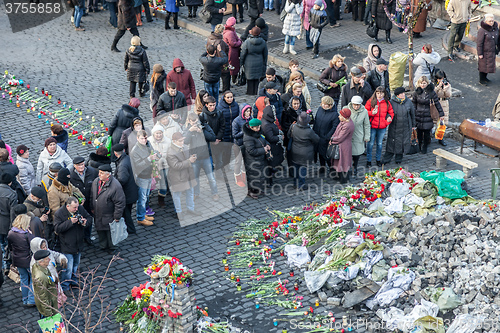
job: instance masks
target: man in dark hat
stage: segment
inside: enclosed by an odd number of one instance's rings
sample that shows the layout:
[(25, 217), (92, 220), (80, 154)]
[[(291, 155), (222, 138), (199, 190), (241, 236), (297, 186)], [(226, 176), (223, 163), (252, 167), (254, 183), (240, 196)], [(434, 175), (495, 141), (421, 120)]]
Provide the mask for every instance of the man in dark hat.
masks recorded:
[(41, 318), (50, 317), (58, 313), (58, 296), (57, 287), (58, 281), (53, 279), (48, 267), (50, 263), (50, 250), (37, 250), (33, 256), (36, 262), (32, 265), (32, 271), (33, 291), (35, 298), (35, 304), (41, 316)]
[(277, 87), (278, 93), (283, 93), (283, 78), (279, 75), (277, 75), (275, 69), (270, 67), (268, 69), (267, 67), (265, 78), (262, 79), (259, 84), (258, 88), (259, 92), (263, 89), (264, 89), (267, 82), (272, 82), (276, 83)]
[[(10, 229), (12, 219), (11, 218), (11, 211), (13, 207), (17, 204), (17, 197), (16, 192), (9, 186), (13, 183), (13, 178), (10, 174), (6, 173), (2, 173), (0, 176), (0, 247), (3, 254), (7, 246), (7, 235)], [(6, 261), (3, 261), (3, 268), (4, 272), (8, 269), (9, 265)]]
[(363, 98), (363, 105), (365, 105), (368, 100), (372, 96), (373, 92), (372, 86), (363, 80), (363, 72), (356, 66), (351, 68), (350, 73), (351, 77), (347, 84), (342, 87), (342, 92), (341, 107), (347, 106), (351, 100), (353, 96), (359, 96)]
[(45, 175), (42, 177), (41, 184), (47, 193), (49, 189), (52, 184), (53, 180), (57, 178), (58, 172), (64, 167), (58, 162), (54, 162), (49, 165), (49, 172)]
[[(91, 189), (93, 181), (98, 177), (98, 173), (96, 169), (90, 166), (85, 166), (85, 161), (83, 157), (78, 156), (73, 159), (73, 169), (70, 175), (70, 183), (74, 186), (80, 190), (80, 192), (84, 195), (85, 201), (83, 205), (87, 212), (91, 212), (90, 205), (90, 201)], [(91, 235), (92, 228), (92, 224), (88, 224), (85, 230), (85, 242), (90, 245), (92, 244)]]
[[(125, 194), (125, 207), (123, 213), (123, 217), (127, 226), (127, 232), (130, 234), (135, 234), (136, 232), (132, 217), (132, 211), (133, 205), (138, 199), (138, 187), (135, 181), (130, 158), (124, 150), (124, 144), (114, 144), (112, 148), (116, 161), (115, 159), (116, 166), (114, 175), (115, 179), (119, 181)], [(151, 221), (144, 219), (141, 223), (142, 225), (149, 226), (153, 224)]]
[(282, 102), (280, 94), (278, 93), (280, 85), (272, 81), (265, 83), (264, 89), (259, 91), (259, 96), (263, 96), (269, 98), (269, 103), (275, 107), (276, 116), (278, 120), (278, 122), (281, 122), (281, 120), (283, 109), (283, 102)]
[(50, 211), (47, 201), (47, 196), (45, 190), (39, 186), (35, 186), (24, 202), (24, 206), (25, 205), (29, 214), (33, 214), (34, 216), (39, 218), (43, 226), (43, 230), (44, 237), (49, 243), (49, 248), (53, 248), (53, 229), (53, 223), (49, 213)]
[(99, 238), (99, 245), (102, 250), (108, 249), (108, 250), (112, 251), (116, 250), (116, 246), (112, 242), (111, 237), (111, 233), (109, 224), (114, 221), (118, 222), (122, 216), (126, 203), (125, 195), (120, 184), (112, 175), (112, 169), (110, 165), (104, 164), (99, 167), (98, 176), (94, 181), (92, 185), (91, 195), (92, 199), (92, 211), (94, 215), (94, 222)]
[(373, 90), (380, 86), (384, 87), (386, 89), (387, 95), (390, 99), (391, 94), (390, 93), (389, 79), (389, 75), (387, 70), (388, 62), (382, 58), (379, 58), (376, 63), (376, 67), (367, 73), (366, 82), (369, 83)]

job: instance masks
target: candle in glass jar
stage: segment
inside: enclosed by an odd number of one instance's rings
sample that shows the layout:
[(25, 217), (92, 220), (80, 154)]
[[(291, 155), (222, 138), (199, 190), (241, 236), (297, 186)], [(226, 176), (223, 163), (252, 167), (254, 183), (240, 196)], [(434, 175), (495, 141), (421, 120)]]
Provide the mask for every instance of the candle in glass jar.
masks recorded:
[(236, 287), (237, 285), (237, 290), (240, 291), (241, 291), (242, 288), (240, 283), (237, 283)]
[(240, 241), (238, 238), (236, 241), (236, 245), (240, 245)]
[(227, 264), (227, 259), (225, 258), (223, 258), (222, 261), (223, 264)]
[(280, 252), (280, 256), (284, 256), (284, 250), (281, 250)]
[(316, 299), (315, 304), (316, 307), (320, 306), (319, 305), (319, 299)]
[(224, 268), (226, 270), (224, 271), (229, 271), (229, 267), (227, 263)]
[(295, 283), (294, 286), (295, 291), (298, 291), (299, 287), (298, 283)]
[(230, 277), (233, 281), (234, 280), (235, 276), (234, 272), (231, 272)]
[(278, 319), (274, 318), (276, 319), (273, 319), (273, 322), (274, 326), (278, 326)]
[(238, 276), (236, 276), (236, 282), (240, 282), (240, 277)]
[(289, 274), (292, 278), (294, 276), (294, 272), (292, 269), (289, 273)]
[(260, 305), (258, 301), (255, 303), (255, 308), (258, 309), (259, 309)]

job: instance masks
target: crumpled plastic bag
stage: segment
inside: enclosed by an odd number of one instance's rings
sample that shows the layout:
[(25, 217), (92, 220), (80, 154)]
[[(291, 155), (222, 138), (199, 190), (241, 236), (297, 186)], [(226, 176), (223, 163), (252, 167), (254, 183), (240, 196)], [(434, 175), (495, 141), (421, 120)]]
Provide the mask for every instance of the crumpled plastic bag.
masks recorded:
[(421, 304), (417, 304), (408, 315), (404, 315), (403, 311), (397, 308), (393, 307), (382, 309), (384, 308), (379, 309), (376, 313), (382, 320), (386, 322), (387, 329), (392, 330), (398, 329), (404, 332), (410, 332), (414, 333), (419, 331), (414, 331), (415, 325), (415, 321), (423, 317), (429, 316), (436, 317), (438, 313), (439, 309), (436, 304), (427, 301), (422, 298)]
[(410, 186), (408, 183), (404, 182), (402, 183), (393, 183), (390, 187), (390, 193), (392, 198), (397, 199), (404, 197), (408, 194), (410, 193)]
[(370, 206), (366, 209), (369, 211), (375, 211), (379, 209), (379, 208), (383, 208), (383, 204), (381, 199), (379, 198), (370, 204)]
[(394, 300), (400, 297), (400, 296), (404, 291), (408, 290), (412, 283), (415, 278), (415, 273), (408, 269), (395, 267), (389, 269), (388, 274), (388, 280), (384, 283), (371, 302), (366, 303), (369, 308), (373, 308), (374, 305), (386, 306)]
[(455, 294), (452, 288), (443, 288), (427, 287), (424, 291), (429, 295), (430, 301), (438, 305), (440, 310), (444, 312), (454, 309), (462, 304), (459, 296)]
[(403, 320), (405, 316), (403, 311), (395, 307), (389, 307), (391, 308), (384, 309), (380, 309), (376, 311), (376, 315), (380, 318), (386, 323), (385, 327), (389, 330), (394, 330), (398, 328), (398, 323), (402, 320)]
[(288, 261), (288, 265), (291, 267), (292, 266), (300, 267), (304, 265), (305, 265), (311, 261), (311, 259), (308, 252), (306, 247), (294, 245), (285, 245), (284, 253), (285, 252), (286, 253)]
[(365, 216), (364, 216), (360, 218), (359, 222), (358, 222), (360, 226), (374, 226), (380, 223), (387, 223), (391, 224), (394, 222), (394, 218), (386, 216), (384, 216), (373, 218)]
[(332, 273), (332, 271), (305, 271), (304, 274), (306, 285), (310, 293), (313, 293), (322, 288), (325, 283), (329, 278)]
[(358, 246), (362, 243), (364, 242), (364, 241), (361, 235), (351, 234), (352, 235), (348, 235), (345, 239), (345, 244), (347, 247), (354, 248)]
[(443, 319), (438, 317), (429, 316), (425, 316), (418, 319), (414, 322), (415, 326), (420, 328), (420, 327), (425, 329), (425, 330), (421, 332), (429, 333), (445, 333), (444, 324)]
[(388, 264), (383, 259), (378, 262), (372, 267), (371, 279), (376, 282), (381, 281), (386, 277), (389, 269), (390, 268)]
[(457, 316), (448, 329), (446, 333), (473, 333), (477, 327), (480, 327), (484, 321), (485, 317), (483, 316), (475, 316), (467, 314), (462, 314)]
[(394, 199), (396, 198), (390, 197), (386, 199), (385, 199), (383, 203), (384, 205), (384, 210), (386, 213), (391, 215), (395, 213), (403, 213), (403, 204), (404, 198)]
[(399, 51), (398, 51), (390, 55), (388, 68), (390, 89), (392, 90), (402, 86), (404, 81), (404, 77), (406, 66), (407, 61), (409, 56)]
[(429, 172), (422, 172), (420, 175), (422, 178), (434, 184), (438, 189), (438, 193), (440, 196), (452, 199), (456, 199), (464, 197), (468, 195), (466, 191), (462, 189), (462, 184), (464, 180), (464, 173), (459, 170), (450, 170), (452, 171), (442, 172), (431, 171)]
[(418, 206), (422, 206), (424, 203), (424, 199), (418, 196), (413, 193), (411, 193), (406, 196), (405, 195), (404, 204), (410, 207), (411, 208), (413, 208), (418, 205)]
[(363, 271), (363, 275), (368, 278), (371, 275), (372, 267), (383, 258), (383, 256), (382, 251), (378, 251), (370, 250), (364, 256), (362, 260), (364, 263), (365, 261), (365, 267)]
[(349, 266), (344, 270), (335, 272), (339, 278), (340, 278), (345, 281), (354, 279), (358, 274), (360, 268), (359, 263), (351, 266)]

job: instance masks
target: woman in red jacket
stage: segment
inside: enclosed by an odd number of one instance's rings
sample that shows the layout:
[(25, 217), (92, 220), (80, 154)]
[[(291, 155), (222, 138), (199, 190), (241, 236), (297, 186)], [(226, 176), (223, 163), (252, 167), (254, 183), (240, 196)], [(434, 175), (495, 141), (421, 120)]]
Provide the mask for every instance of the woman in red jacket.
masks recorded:
[(369, 101), (366, 103), (365, 108), (367, 109), (371, 125), (371, 131), (370, 140), (367, 145), (367, 161), (366, 166), (371, 168), (372, 150), (375, 140), (377, 145), (376, 154), (376, 158), (377, 166), (381, 167), (382, 165), (381, 159), (382, 155), (382, 143), (387, 126), (391, 123), (395, 115), (384, 87), (378, 86)]

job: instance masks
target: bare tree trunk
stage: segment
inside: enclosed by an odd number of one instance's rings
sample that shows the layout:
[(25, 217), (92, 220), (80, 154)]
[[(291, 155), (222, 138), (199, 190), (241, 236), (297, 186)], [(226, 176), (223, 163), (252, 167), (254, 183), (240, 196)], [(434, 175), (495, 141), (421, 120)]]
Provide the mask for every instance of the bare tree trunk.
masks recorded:
[(409, 61), (409, 87), (410, 91), (414, 91), (413, 78), (414, 74), (413, 73), (413, 61), (414, 57), (413, 42), (413, 28), (410, 23), (410, 26), (408, 30), (408, 41)]

